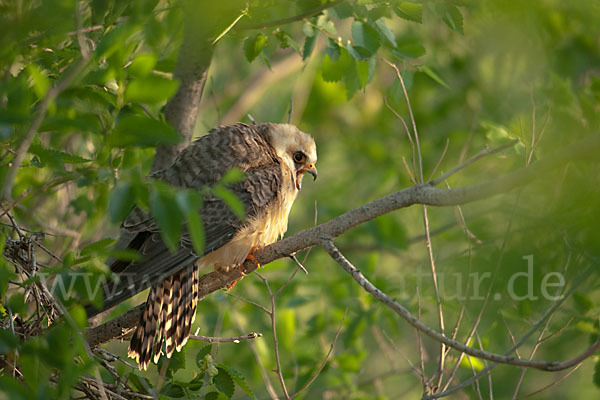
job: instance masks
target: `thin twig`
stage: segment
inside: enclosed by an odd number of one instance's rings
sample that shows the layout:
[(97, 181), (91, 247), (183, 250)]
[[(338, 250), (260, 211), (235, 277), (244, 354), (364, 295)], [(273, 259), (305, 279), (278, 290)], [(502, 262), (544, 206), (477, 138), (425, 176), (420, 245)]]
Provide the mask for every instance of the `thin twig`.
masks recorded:
[(196, 335), (189, 335), (189, 339), (207, 342), (211, 343), (218, 342), (229, 342), (238, 343), (243, 340), (250, 340), (258, 338), (264, 335), (261, 333), (253, 332), (246, 335), (226, 338), (220, 337), (211, 337)]
[(338, 328), (335, 336), (333, 342), (332, 342), (328, 352), (325, 357), (317, 371), (313, 375), (306, 384), (291, 396), (293, 398), (308, 388), (318, 377), (325, 366), (336, 344), (342, 329), (347, 314), (348, 308), (346, 307), (343, 318)]
[(238, 25), (233, 29), (238, 30), (245, 30), (260, 29), (287, 24), (298, 21), (306, 19), (318, 14), (326, 9), (333, 7), (343, 2), (345, 0), (334, 0), (295, 16), (285, 18), (276, 20), (262, 22), (254, 24), (242, 24)]
[(474, 162), (485, 156), (496, 153), (508, 148), (512, 147), (519, 142), (518, 138), (496, 148), (490, 149), (487, 146), (472, 157), (460, 164), (456, 166), (440, 177), (429, 181), (429, 185), (435, 186), (447, 179), (454, 174), (468, 166)]

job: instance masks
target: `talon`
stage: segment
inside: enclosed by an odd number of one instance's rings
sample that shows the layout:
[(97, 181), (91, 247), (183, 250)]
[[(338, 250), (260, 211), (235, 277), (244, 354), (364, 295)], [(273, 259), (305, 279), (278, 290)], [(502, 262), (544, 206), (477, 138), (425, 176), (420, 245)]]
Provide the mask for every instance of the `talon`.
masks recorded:
[(253, 253), (263, 247), (262, 244), (260, 244), (252, 248), (246, 258), (246, 260), (248, 260), (254, 263), (257, 267), (258, 268), (256, 269), (261, 268), (261, 266), (257, 259), (254, 257)]

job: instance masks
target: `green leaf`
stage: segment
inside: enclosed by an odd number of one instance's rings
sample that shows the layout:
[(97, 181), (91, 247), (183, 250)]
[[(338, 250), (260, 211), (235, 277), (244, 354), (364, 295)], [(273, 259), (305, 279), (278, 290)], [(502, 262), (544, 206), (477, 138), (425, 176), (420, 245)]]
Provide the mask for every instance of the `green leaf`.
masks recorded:
[(365, 49), (372, 55), (376, 52), (380, 45), (381, 44), (379, 34), (374, 28), (367, 24), (359, 21), (354, 21), (352, 25), (352, 35), (354, 42), (356, 45)]
[(36, 155), (44, 162), (50, 159), (64, 163), (70, 164), (87, 163), (93, 160), (88, 159), (51, 148), (45, 148), (38, 144), (32, 144), (30, 147), (29, 152)]
[(135, 102), (149, 104), (155, 104), (165, 101), (174, 95), (179, 85), (179, 81), (168, 79), (164, 77), (156, 75), (149, 75), (149, 76), (136, 79), (128, 84), (125, 90), (125, 100), (129, 102)]
[(135, 197), (133, 188), (129, 182), (123, 181), (119, 181), (112, 190), (110, 195), (108, 209), (110, 220), (114, 223), (120, 222), (124, 220), (134, 207)]
[(152, 71), (157, 61), (157, 55), (149, 53), (143, 53), (137, 55), (129, 66), (128, 68), (131, 74), (140, 77), (145, 77), (149, 75)]
[(109, 57), (120, 48), (122, 48), (128, 40), (132, 37), (133, 33), (141, 28), (141, 25), (125, 22), (118, 25), (100, 40), (94, 53), (98, 59), (107, 58)]
[(334, 40), (330, 38), (327, 38), (326, 51), (326, 52), (329, 57), (331, 61), (336, 62), (339, 58), (341, 54), (341, 48), (338, 43)]
[(231, 210), (236, 216), (242, 220), (245, 220), (245, 212), (246, 212), (244, 204), (241, 201), (232, 191), (220, 185), (213, 188), (215, 195), (221, 199)]
[(198, 210), (200, 210), (202, 206), (202, 199), (196, 193), (187, 191), (181, 191), (176, 194), (177, 205), (178, 204), (184, 215), (187, 224), (187, 228), (191, 238), (194, 249), (198, 255), (203, 255), (204, 251), (205, 237), (203, 224)]
[(329, 9), (329, 13), (334, 17), (341, 19), (349, 18), (349, 17), (353, 16), (353, 10), (352, 5), (345, 1)]
[(459, 9), (455, 6), (451, 5), (447, 5), (444, 9), (445, 9), (445, 14), (443, 17), (444, 22), (452, 29), (464, 35), (463, 24), (463, 18), (461, 13)]
[(8, 354), (18, 347), (19, 343), (19, 339), (14, 335), (13, 335), (11, 331), (7, 329), (0, 329), (0, 354)]
[(426, 54), (426, 51), (422, 44), (414, 40), (404, 40), (398, 43), (396, 48), (392, 50), (393, 53), (401, 57), (406, 57), (415, 58), (420, 57)]
[(356, 68), (357, 74), (361, 84), (362, 88), (365, 88), (367, 84), (371, 79), (374, 73), (376, 64), (376, 59), (370, 59), (367, 61), (356, 61)]
[(403, 1), (394, 8), (394, 12), (400, 17), (407, 20), (415, 22), (422, 23), (422, 4), (416, 3), (409, 1)]
[(110, 249), (116, 242), (116, 240), (109, 238), (105, 238), (87, 245), (81, 250), (80, 255), (82, 256), (100, 254), (107, 253)]
[(46, 94), (46, 93), (50, 87), (50, 82), (48, 78), (40, 68), (40, 67), (35, 64), (29, 64), (27, 67), (27, 71), (31, 78), (33, 84), (33, 88), (36, 95), (40, 101)]
[(243, 171), (236, 167), (234, 167), (225, 173), (219, 182), (223, 185), (229, 185), (237, 183), (242, 181), (246, 176), (246, 175)]
[(306, 60), (311, 55), (313, 51), (315, 46), (316, 40), (318, 36), (316, 33), (315, 35), (306, 37), (303, 48), (302, 55), (303, 60)]
[(298, 44), (296, 43), (288, 32), (279, 30), (275, 35), (279, 43), (279, 46), (283, 49), (289, 48), (290, 47), (294, 49), (298, 54), (301, 54)]
[(156, 182), (150, 193), (150, 210), (152, 215), (161, 229), (161, 235), (165, 243), (171, 252), (175, 251), (178, 246), (183, 219), (183, 215), (178, 207), (172, 207), (176, 202), (172, 195), (172, 188), (164, 183)]
[(207, 344), (200, 349), (196, 355), (196, 363), (197, 365), (201, 370), (206, 368), (206, 356), (211, 354), (212, 348), (212, 344)]
[(213, 379), (213, 381), (217, 389), (224, 394), (229, 398), (233, 397), (235, 387), (233, 379), (228, 370), (225, 369), (218, 366), (217, 368), (219, 372)]
[(375, 27), (380, 36), (381, 39), (392, 47), (396, 47), (396, 42), (394, 33), (390, 29), (386, 24), (384, 18), (379, 18), (375, 23)]
[(259, 33), (253, 37), (249, 37), (244, 40), (243, 47), (246, 58), (249, 62), (253, 62), (267, 44), (267, 36), (261, 33)]
[(181, 398), (185, 396), (185, 391), (183, 387), (179, 385), (173, 383), (169, 383), (163, 387), (160, 392), (161, 395), (167, 396), (171, 398)]
[(181, 142), (181, 138), (175, 130), (169, 125), (162, 121), (156, 120), (144, 115), (127, 114), (120, 117), (115, 128), (108, 138), (108, 144), (113, 147), (117, 147), (140, 146), (144, 147), (149, 146), (156, 146), (160, 144), (171, 145)]
[(247, 394), (253, 399), (257, 399), (256, 398), (252, 390), (247, 383), (244, 377), (241, 373), (234, 369), (223, 364), (219, 364), (217, 368), (227, 371), (229, 375), (238, 386)]
[(350, 56), (346, 49), (340, 48), (340, 55), (336, 62), (332, 61), (332, 60), (328, 54), (324, 57), (321, 67), (321, 72), (323, 79), (327, 82), (333, 82), (340, 81), (350, 70), (352, 68), (355, 61)]
[(422, 66), (418, 69), (420, 69), (420, 71), (424, 73), (432, 79), (441, 85), (448, 89), (451, 89), (432, 69), (427, 66)]

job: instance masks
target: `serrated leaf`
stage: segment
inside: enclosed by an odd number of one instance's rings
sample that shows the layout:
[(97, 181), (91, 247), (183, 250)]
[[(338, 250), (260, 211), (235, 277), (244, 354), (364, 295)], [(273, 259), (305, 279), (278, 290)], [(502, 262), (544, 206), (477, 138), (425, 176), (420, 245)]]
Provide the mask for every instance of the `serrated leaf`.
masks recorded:
[(179, 81), (168, 79), (164, 77), (156, 75), (149, 75), (149, 76), (133, 80), (126, 87), (124, 95), (127, 102), (135, 102), (149, 104), (155, 104), (165, 101), (174, 95), (179, 85)]
[(38, 156), (42, 162), (46, 162), (49, 159), (53, 159), (53, 161), (58, 161), (63, 163), (72, 164), (85, 163), (93, 160), (88, 159), (51, 148), (45, 148), (40, 145), (36, 144), (32, 144), (29, 149), (29, 152)]
[(329, 9), (329, 13), (333, 16), (339, 19), (343, 19), (351, 17), (353, 14), (353, 10), (352, 5), (351, 5), (347, 2), (343, 2)]
[(354, 21), (352, 25), (352, 35), (355, 46), (361, 47), (367, 50), (371, 55), (375, 54), (381, 43), (380, 38), (378, 32), (374, 28), (367, 24), (359, 21)]
[(316, 34), (312, 36), (307, 36), (304, 43), (302, 52), (302, 56), (303, 60), (306, 60), (313, 52), (318, 35)]
[(321, 67), (321, 73), (324, 80), (328, 82), (334, 82), (339, 81), (349, 72), (353, 65), (354, 61), (346, 49), (340, 48), (340, 55), (337, 61), (334, 62), (327, 54), (324, 58)]
[(285, 49), (290, 47), (294, 49), (298, 54), (301, 54), (298, 44), (297, 44), (288, 32), (284, 31), (281, 31), (277, 32), (276, 37), (278, 39), (279, 45), (282, 49)]
[(394, 8), (394, 12), (400, 17), (407, 20), (415, 22), (422, 23), (422, 4), (416, 3), (409, 1), (403, 1)]
[(259, 33), (253, 37), (249, 37), (244, 40), (243, 47), (246, 58), (249, 62), (253, 62), (259, 54), (260, 54), (267, 43), (267, 36), (261, 33)]
[(228, 397), (230, 398), (233, 396), (235, 387), (233, 379), (229, 372), (225, 369), (221, 367), (217, 367), (219, 373), (212, 379), (217, 389)]
[(108, 138), (108, 144), (113, 147), (143, 146), (141, 147), (156, 146), (160, 144), (169, 145), (175, 144), (180, 142), (181, 138), (177, 132), (169, 125), (162, 121), (156, 120), (144, 115), (127, 114), (119, 118), (115, 128)]
[(388, 43), (390, 46), (395, 47), (396, 45), (395, 35), (394, 34), (386, 24), (384, 19), (380, 17), (375, 23), (375, 27), (379, 34), (382, 40)]
[(330, 38), (327, 38), (326, 47), (326, 52), (329, 57), (331, 61), (336, 62), (339, 58), (341, 54), (341, 49), (338, 43), (334, 40)]
[(134, 190), (130, 183), (125, 181), (119, 181), (112, 190), (109, 199), (108, 211), (110, 218), (113, 223), (117, 223), (123, 221), (131, 211), (134, 208), (135, 196)]
[(371, 52), (365, 48), (360, 46), (354, 46), (349, 44), (345, 47), (348, 52), (355, 60), (360, 61), (368, 59), (372, 56)]
[(448, 89), (451, 89), (432, 69), (427, 66), (421, 66), (419, 70), (425, 73), (425, 74), (438, 83)]
[(215, 195), (219, 197), (230, 209), (236, 216), (242, 220), (246, 219), (245, 218), (245, 212), (246, 212), (244, 204), (241, 201), (232, 191), (220, 185), (213, 188)]
[(227, 371), (236, 384), (247, 394), (253, 399), (257, 399), (256, 398), (252, 390), (248, 385), (244, 377), (241, 373), (234, 369), (230, 367), (223, 364), (219, 364), (218, 367)]

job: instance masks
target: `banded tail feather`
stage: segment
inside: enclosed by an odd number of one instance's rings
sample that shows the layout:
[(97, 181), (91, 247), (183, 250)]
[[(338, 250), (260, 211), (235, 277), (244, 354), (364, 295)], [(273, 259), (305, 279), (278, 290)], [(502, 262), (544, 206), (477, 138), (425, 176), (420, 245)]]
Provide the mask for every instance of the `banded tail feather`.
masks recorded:
[(195, 263), (172, 275), (150, 289), (146, 305), (139, 322), (130, 342), (128, 356), (135, 359), (140, 369), (146, 370), (152, 358), (156, 364), (162, 353), (163, 343), (165, 343), (166, 355), (170, 359), (174, 350), (180, 351), (182, 347), (188, 340), (195, 317), (198, 299), (198, 267)]

